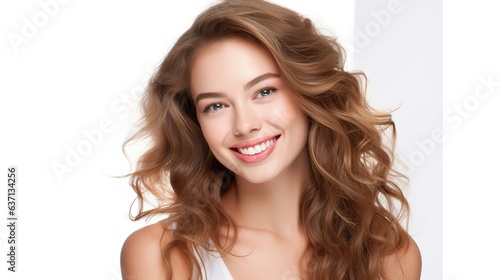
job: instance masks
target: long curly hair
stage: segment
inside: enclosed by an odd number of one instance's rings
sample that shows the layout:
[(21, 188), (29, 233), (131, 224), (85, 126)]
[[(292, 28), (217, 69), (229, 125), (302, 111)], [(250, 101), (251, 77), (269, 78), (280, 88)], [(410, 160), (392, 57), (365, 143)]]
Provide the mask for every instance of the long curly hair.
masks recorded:
[[(155, 215), (165, 215), (164, 223), (172, 232), (172, 238), (162, 245), (162, 253), (170, 280), (172, 271), (171, 252), (175, 250), (200, 274), (204, 266), (198, 262), (196, 248), (202, 247), (210, 251), (212, 240), (224, 254), (230, 252), (237, 236), (237, 225), (224, 208), (221, 201), (227, 181), (232, 179), (226, 168), (215, 159), (204, 138), (197, 120), (194, 104), (190, 97), (190, 66), (195, 52), (204, 46), (224, 39), (236, 37), (246, 39), (268, 50), (279, 67), (281, 77), (293, 90), (293, 97), (310, 120), (310, 128), (307, 145), (312, 173), (306, 184), (300, 200), (300, 224), (307, 240), (307, 249), (302, 258), (301, 275), (308, 279), (384, 279), (382, 264), (383, 257), (394, 253), (408, 244), (409, 238), (401, 222), (408, 217), (409, 206), (399, 185), (398, 177), (404, 177), (393, 169), (394, 156), (395, 127), (390, 114), (373, 110), (364, 97), (365, 78), (362, 72), (351, 73), (344, 70), (344, 50), (334, 38), (320, 34), (308, 18), (286, 8), (262, 0), (226, 0), (212, 6), (199, 15), (189, 29), (179, 38), (151, 79), (142, 103), (143, 118), (140, 128), (124, 145), (135, 139), (149, 138), (150, 142), (148, 149), (140, 158), (134, 171), (130, 175), (130, 183), (137, 195), (139, 211), (132, 219), (137, 220)], [(230, 228), (236, 234), (226, 243), (220, 242), (222, 227)], [(161, 203), (146, 211), (144, 203), (151, 194)]]

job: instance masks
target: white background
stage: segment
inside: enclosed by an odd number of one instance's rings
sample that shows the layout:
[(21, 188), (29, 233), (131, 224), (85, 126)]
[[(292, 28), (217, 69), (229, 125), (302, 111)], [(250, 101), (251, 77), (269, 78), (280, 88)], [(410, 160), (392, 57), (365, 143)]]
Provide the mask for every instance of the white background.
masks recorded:
[[(444, 149), (444, 271), (448, 280), (500, 279), (498, 268), (500, 261), (499, 220), (500, 206), (499, 199), (500, 195), (498, 178), (499, 170), (498, 158), (500, 158), (500, 124), (500, 44), (497, 29), (500, 24), (497, 6), (491, 1), (484, 0), (471, 2), (445, 0), (444, 19), (444, 120), (445, 131), (448, 136)], [(475, 97), (475, 90), (482, 85), (480, 79), (490, 77), (496, 84), (489, 97), (481, 99)], [(457, 113), (463, 108), (464, 114)], [(460, 122), (455, 118), (460, 115)], [(448, 120), (447, 115), (454, 118)], [(484, 88), (480, 92), (485, 93)]]
[[(41, 4), (50, 0), (35, 1), (2, 1), (0, 8), (0, 97), (0, 166), (6, 169), (9, 164), (18, 166), (18, 274), (7, 272), (7, 264), (0, 265), (0, 279), (119, 279), (119, 251), (124, 240), (130, 232), (145, 225), (146, 221), (132, 222), (126, 216), (134, 195), (126, 180), (111, 177), (129, 172), (129, 165), (121, 150), (121, 145), (138, 119), (137, 94), (175, 40), (190, 24), (198, 13), (213, 1), (195, 1), (172, 4), (161, 1), (66, 1), (44, 19)], [(414, 208), (410, 231), (418, 242), (424, 254), (424, 279), (500, 279), (495, 264), (499, 263), (499, 232), (495, 231), (496, 213), (500, 213), (497, 199), (496, 181), (499, 134), (497, 125), (500, 86), (492, 87), (492, 93), (481, 100), (474, 98), (474, 90), (481, 85), (480, 78), (491, 76), (493, 81), (500, 81), (498, 42), (495, 27), (500, 25), (491, 1), (475, 1), (474, 5), (444, 0), (444, 37), (443, 112), (454, 118), (443, 119), (446, 138), (444, 145), (444, 246), (438, 242), (442, 236), (434, 236), (441, 211), (441, 202), (425, 194), (440, 193), (434, 189), (436, 177), (418, 175), (434, 168), (432, 156), (410, 176), (419, 178), (410, 183), (410, 199)], [(354, 3), (349, 0), (328, 4), (324, 1), (284, 1), (275, 1), (309, 16), (321, 27), (338, 36), (346, 46), (354, 46)], [(400, 131), (398, 145), (404, 156), (422, 135), (429, 135), (439, 124), (421, 122), (430, 112), (427, 106), (403, 103), (395, 116)], [(367, 70), (372, 87), (370, 97), (376, 105), (393, 107), (393, 103), (384, 103), (384, 93)], [(427, 19), (418, 1), (401, 0), (402, 5), (416, 8), (405, 12), (425, 24)], [(21, 37), (27, 21), (39, 23), (25, 37), (25, 42), (16, 47), (9, 41), (13, 33)], [(94, 134), (104, 121), (105, 133), (85, 150), (86, 134)], [(6, 226), (0, 226), (0, 253), (6, 257), (8, 232)], [(59, 178), (54, 171), (53, 164), (67, 164), (69, 159), (73, 166)], [(387, 26), (365, 51), (372, 47), (398, 25), (392, 24)], [(0, 202), (0, 216), (7, 216), (6, 195), (1, 195)], [(69, 155), (79, 147), (88, 153), (78, 160)], [(444, 277), (439, 266), (442, 248), (444, 248)], [(412, 113), (412, 119), (401, 118), (409, 109)], [(459, 116), (459, 106), (470, 109)], [(385, 5), (372, 7), (376, 13)], [(428, 83), (424, 80), (417, 80), (418, 85)], [(354, 65), (351, 57), (347, 64)]]

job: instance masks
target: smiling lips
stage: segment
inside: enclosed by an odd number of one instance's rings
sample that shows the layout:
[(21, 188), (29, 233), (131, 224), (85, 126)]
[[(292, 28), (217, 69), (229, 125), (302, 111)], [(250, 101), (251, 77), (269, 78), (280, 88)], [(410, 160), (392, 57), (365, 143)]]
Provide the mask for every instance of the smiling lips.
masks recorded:
[(273, 139), (266, 141), (260, 144), (256, 145), (252, 147), (244, 148), (237, 148), (238, 152), (245, 155), (251, 155), (258, 154), (264, 151), (270, 147), (275, 141), (276, 140), (274, 137)]
[(262, 160), (268, 156), (272, 151), (279, 136), (275, 136), (270, 138), (252, 146), (242, 147), (243, 146), (232, 148), (233, 152), (235, 153), (237, 157), (246, 162), (257, 162)]

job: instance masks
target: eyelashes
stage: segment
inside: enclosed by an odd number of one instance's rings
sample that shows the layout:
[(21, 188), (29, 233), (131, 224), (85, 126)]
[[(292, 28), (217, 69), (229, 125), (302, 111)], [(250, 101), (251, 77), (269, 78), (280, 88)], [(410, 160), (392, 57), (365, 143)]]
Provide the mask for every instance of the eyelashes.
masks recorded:
[[(276, 88), (272, 87), (267, 87), (260, 90), (259, 90), (255, 96), (260, 98), (265, 98), (273, 94), (276, 90)], [(259, 96), (260, 94), (260, 97)]]
[(203, 109), (203, 112), (218, 111), (226, 107), (225, 106), (225, 105), (221, 103), (211, 103)]
[[(262, 99), (267, 98), (271, 96), (275, 93), (277, 89), (274, 87), (266, 87), (259, 90), (254, 94), (253, 99)], [(211, 113), (219, 111), (229, 106), (227, 106), (227, 105), (222, 102), (213, 102), (204, 107), (203, 110), (204, 113)]]

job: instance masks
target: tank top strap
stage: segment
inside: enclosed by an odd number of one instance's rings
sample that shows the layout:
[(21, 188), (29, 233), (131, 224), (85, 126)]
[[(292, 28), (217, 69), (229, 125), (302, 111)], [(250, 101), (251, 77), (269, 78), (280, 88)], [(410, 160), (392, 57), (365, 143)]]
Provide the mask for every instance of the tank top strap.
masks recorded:
[[(233, 280), (233, 279), (227, 267), (219, 253), (215, 248), (216, 247), (212, 245), (214, 249), (212, 250), (208, 250), (198, 245), (197, 250), (195, 250), (197, 259), (202, 269), (202, 276), (194, 275), (194, 279), (213, 280)], [(203, 268), (202, 264), (204, 264), (204, 270)]]

